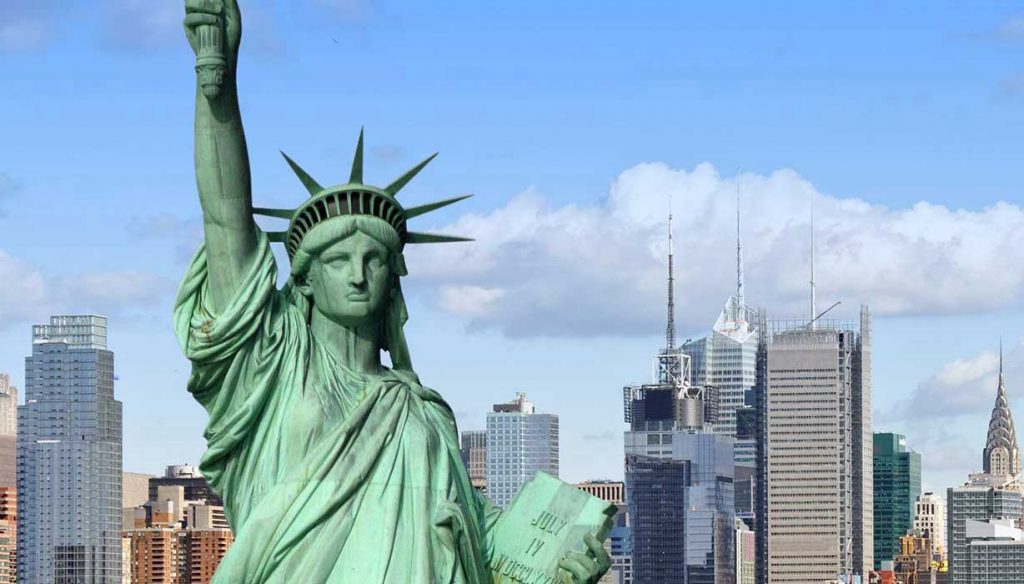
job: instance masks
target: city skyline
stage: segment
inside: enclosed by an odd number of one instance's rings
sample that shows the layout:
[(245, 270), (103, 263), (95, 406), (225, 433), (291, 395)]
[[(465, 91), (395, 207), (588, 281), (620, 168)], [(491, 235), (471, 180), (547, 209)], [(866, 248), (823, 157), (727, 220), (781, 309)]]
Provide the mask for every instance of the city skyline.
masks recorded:
[[(647, 4), (626, 15), (601, 4), (579, 23), (573, 10), (526, 3), (511, 15), (495, 7), (425, 9), (398, 3), (356, 2), (357, 15), (303, 1), (280, 22), (281, 3), (267, 2), (254, 16), (242, 73), (258, 197), (266, 205), (292, 199), (294, 179), (275, 153), (285, 147), (315, 171), (343, 168), (355, 129), (365, 124), (375, 171), (388, 176), (426, 150), (443, 154), (408, 196), (416, 203), (456, 191), (477, 191), (464, 214), (445, 211), (437, 224), (478, 238), (463, 251), (425, 252), (410, 258), (410, 334), (424, 383), (439, 390), (459, 413), (460, 430), (482, 429), (488, 406), (522, 390), (561, 418), (563, 474), (568, 481), (623, 477), (617, 456), (588, 460), (587, 451), (621, 452), (620, 385), (649, 382), (649, 354), (659, 346), (663, 303), (663, 224), (668, 191), (676, 198), (679, 340), (705, 335), (732, 289), (734, 195), (739, 185), (743, 202), (748, 304), (776, 316), (803, 315), (807, 292), (807, 226), (812, 197), (818, 214), (819, 299), (871, 305), (875, 318), (875, 430), (903, 433), (923, 458), (925, 490), (941, 492), (977, 469), (996, 377), (998, 337), (1006, 338), (1006, 392), (1012, 408), (1024, 402), (1024, 356), (1016, 330), (1024, 329), (1018, 261), (1024, 171), (1012, 162), (1021, 119), (1015, 49), (1021, 41), (1015, 14), (991, 7), (962, 11), (949, 2), (924, 10), (816, 8), (791, 23), (792, 9), (702, 7), (696, 12)], [(170, 299), (198, 235), (190, 142), (191, 58), (181, 41), (179, 5), (146, 13), (138, 2), (112, 2), (79, 23), (84, 2), (60, 12), (55, 3), (12, 1), (14, 18), (0, 27), (1, 72), (10, 83), (0, 120), (16, 144), (0, 167), (0, 219), (6, 233), (0, 267), (9, 284), (0, 296), (0, 366), (20, 389), (27, 324), (58, 311), (108, 313), (125, 411), (125, 469), (156, 473), (166, 464), (199, 460), (203, 414), (184, 391), (188, 368), (170, 334)], [(354, 91), (337, 74), (341, 62), (367, 81)], [(548, 313), (524, 312), (524, 302), (552, 298)], [(532, 268), (515, 263), (517, 248), (535, 252)], [(524, 51), (518, 34), (530, 29), (535, 46)], [(825, 30), (831, 59), (815, 56)], [(481, 391), (479, 378), (487, 370), (499, 381)], [(147, 40), (110, 35), (124, 30), (146, 32)], [(511, 281), (498, 279), (496, 265), (513, 270)], [(491, 57), (470, 54), (478, 44), (490, 47)], [(315, 91), (298, 81), (325, 77)], [(153, 424), (146, 411), (172, 412)], [(438, 47), (431, 57), (417, 57), (426, 45)], [(666, 33), (640, 36), (642, 26)], [(574, 304), (578, 289), (593, 292)], [(457, 346), (460, 358), (439, 350)]]

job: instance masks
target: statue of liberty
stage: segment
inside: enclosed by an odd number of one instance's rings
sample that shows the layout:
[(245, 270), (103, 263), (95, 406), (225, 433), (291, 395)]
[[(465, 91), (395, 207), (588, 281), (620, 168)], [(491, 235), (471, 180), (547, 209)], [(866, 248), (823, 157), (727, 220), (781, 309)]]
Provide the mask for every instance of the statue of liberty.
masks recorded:
[[(527, 577), (527, 568), (510, 560), (502, 575), (495, 565), (495, 530), (512, 511), (501, 512), (472, 488), (458, 450), (456, 422), (449, 406), (438, 393), (422, 385), (415, 374), (403, 330), (407, 317), (400, 281), (407, 273), (402, 251), (407, 244), (463, 241), (459, 238), (410, 232), (407, 221), (460, 199), (407, 208), (398, 203), (399, 192), (433, 157), (427, 159), (382, 189), (363, 183), (363, 138), (361, 132), (347, 183), (325, 188), (286, 156), (309, 196), (297, 208), (284, 210), (253, 208), (249, 165), (235, 78), (242, 23), (237, 0), (186, 0), (185, 34), (197, 55), (195, 166), (206, 235), (181, 284), (173, 317), (178, 338), (193, 367), (188, 390), (209, 414), (202, 471), (223, 500), (236, 540), (217, 571), (216, 583), (480, 583), (554, 580)], [(564, 582), (595, 583), (611, 563), (599, 540), (588, 532), (578, 547), (557, 559), (558, 573)], [(271, 242), (284, 243), (290, 262), (290, 277), (279, 291)], [(264, 233), (253, 220), (254, 213), (289, 220), (287, 230)], [(544, 514), (529, 524), (553, 534), (555, 520)], [(382, 364), (381, 351), (390, 353), (391, 368)]]

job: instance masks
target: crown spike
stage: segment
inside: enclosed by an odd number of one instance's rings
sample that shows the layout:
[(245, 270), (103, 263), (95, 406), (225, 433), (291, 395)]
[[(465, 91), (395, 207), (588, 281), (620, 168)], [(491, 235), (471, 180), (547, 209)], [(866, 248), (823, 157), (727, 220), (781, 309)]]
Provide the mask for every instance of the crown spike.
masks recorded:
[(406, 209), (405, 213), (407, 219), (411, 219), (464, 200), (474, 196), (469, 194), (443, 200), (419, 206)]
[(277, 232), (265, 232), (270, 242), (281, 243), (285, 243), (287, 236), (287, 232), (281, 231)]
[(397, 197), (398, 192), (409, 182), (428, 164), (438, 155), (438, 153), (434, 153), (408, 171), (385, 188), (384, 191), (393, 197)]
[(363, 184), (363, 160), (364, 128), (361, 128), (355, 152), (349, 180), (349, 184)]
[(460, 242), (474, 241), (470, 238), (445, 235), (415, 232), (408, 232), (406, 239), (407, 244), (443, 243)]
[(323, 187), (319, 184), (317, 182), (286, 154), (282, 150), (281, 154), (306, 188), (310, 195), (314, 195), (323, 190)]

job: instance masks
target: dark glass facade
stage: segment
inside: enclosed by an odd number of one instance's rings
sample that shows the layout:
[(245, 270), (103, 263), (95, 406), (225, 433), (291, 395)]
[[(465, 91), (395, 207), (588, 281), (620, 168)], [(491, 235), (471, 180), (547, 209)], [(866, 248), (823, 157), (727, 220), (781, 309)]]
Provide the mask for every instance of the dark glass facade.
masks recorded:
[(687, 487), (690, 483), (691, 462), (687, 461), (628, 455), (626, 462), (626, 487), (632, 527), (633, 574), (635, 584), (656, 584), (686, 581), (685, 540), (685, 517), (688, 504)]
[(874, 523), (874, 566), (879, 569), (882, 562), (891, 560), (900, 553), (899, 539), (913, 528), (915, 500), (921, 495), (921, 460), (919, 454), (907, 449), (904, 436), (891, 433), (875, 433), (873, 437), (873, 461), (874, 491), (873, 495)]

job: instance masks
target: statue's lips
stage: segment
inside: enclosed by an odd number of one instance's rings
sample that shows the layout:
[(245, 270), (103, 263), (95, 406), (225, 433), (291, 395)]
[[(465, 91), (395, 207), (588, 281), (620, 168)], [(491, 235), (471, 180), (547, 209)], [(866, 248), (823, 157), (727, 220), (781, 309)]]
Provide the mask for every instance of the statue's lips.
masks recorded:
[(369, 294), (346, 294), (346, 299), (353, 302), (365, 302), (369, 301)]

